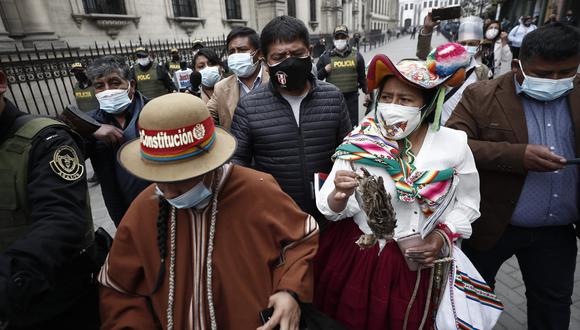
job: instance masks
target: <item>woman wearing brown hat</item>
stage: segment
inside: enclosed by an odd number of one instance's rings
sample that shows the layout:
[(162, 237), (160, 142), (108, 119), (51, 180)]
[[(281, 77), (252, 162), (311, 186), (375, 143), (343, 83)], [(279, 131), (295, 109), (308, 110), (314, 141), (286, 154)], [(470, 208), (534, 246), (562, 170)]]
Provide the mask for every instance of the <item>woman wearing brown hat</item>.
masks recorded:
[(256, 329), (261, 325), (260, 312), (273, 306), (273, 315), (263, 329), (273, 329), (277, 324), (283, 329), (297, 329), (300, 313), (297, 301), (308, 302), (312, 300), (313, 283), (311, 265), (318, 244), (318, 228), (313, 218), (301, 211), (281, 189), (270, 175), (227, 163), (236, 148), (236, 140), (222, 128), (215, 127), (207, 109), (200, 99), (188, 94), (179, 93), (162, 96), (149, 102), (142, 111), (139, 120), (140, 138), (124, 145), (119, 152), (120, 163), (132, 174), (155, 183), (142, 192), (132, 204), (119, 227), (107, 260), (99, 276), (103, 329), (147, 329), (159, 327), (171, 329)]
[[(363, 119), (336, 150), (334, 165), (317, 198), (317, 205), (321, 213), (334, 223), (321, 238), (318, 257), (315, 261), (315, 304), (321, 311), (343, 323), (350, 329), (371, 330), (396, 329), (433, 329), (437, 316), (437, 328), (451, 329), (441, 325), (437, 306), (444, 291), (446, 271), (441, 267), (432, 268), (435, 264), (442, 265), (453, 248), (453, 242), (459, 238), (470, 238), (472, 221), (479, 217), (479, 178), (465, 133), (439, 126), (445, 84), (454, 85), (462, 82), (468, 58), (466, 51), (459, 44), (448, 44), (432, 57), (438, 61), (403, 60), (396, 65), (385, 55), (376, 55), (369, 65), (368, 80), (369, 90), (378, 89), (375, 114)], [(444, 314), (443, 318), (454, 324), (454, 315)]]

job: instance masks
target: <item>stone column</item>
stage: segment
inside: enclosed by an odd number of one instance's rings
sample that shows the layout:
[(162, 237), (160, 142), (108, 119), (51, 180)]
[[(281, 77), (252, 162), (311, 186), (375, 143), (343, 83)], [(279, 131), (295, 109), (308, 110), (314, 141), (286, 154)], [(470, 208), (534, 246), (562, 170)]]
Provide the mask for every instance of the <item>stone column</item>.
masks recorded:
[(256, 4), (258, 27), (258, 32), (271, 20), (275, 17), (283, 15), (287, 12), (287, 5), (286, 1), (268, 0), (256, 0)]
[(36, 46), (40, 48), (50, 47), (51, 42), (57, 41), (58, 39), (54, 32), (50, 19), (50, 14), (48, 8), (48, 2), (43, 0), (19, 0), (15, 2), (22, 21), (23, 32), (25, 36), (22, 42), (24, 47), (32, 47)]
[(10, 38), (9, 39), (9, 34), (6, 29), (2, 20), (2, 18), (0, 15), (0, 48), (12, 48), (14, 44), (14, 40)]

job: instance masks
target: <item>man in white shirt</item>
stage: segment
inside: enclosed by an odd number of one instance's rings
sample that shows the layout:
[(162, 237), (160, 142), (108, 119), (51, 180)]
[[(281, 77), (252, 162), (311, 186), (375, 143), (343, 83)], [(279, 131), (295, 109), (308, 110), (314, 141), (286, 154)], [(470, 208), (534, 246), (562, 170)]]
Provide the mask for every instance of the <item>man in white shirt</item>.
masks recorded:
[(531, 16), (524, 16), (521, 21), (520, 24), (511, 30), (508, 36), (508, 39), (511, 45), (511, 49), (513, 57), (513, 59), (517, 59), (519, 56), (519, 52), (521, 45), (523, 39), (524, 39), (525, 35), (534, 30), (537, 29), (536, 25), (533, 25)]

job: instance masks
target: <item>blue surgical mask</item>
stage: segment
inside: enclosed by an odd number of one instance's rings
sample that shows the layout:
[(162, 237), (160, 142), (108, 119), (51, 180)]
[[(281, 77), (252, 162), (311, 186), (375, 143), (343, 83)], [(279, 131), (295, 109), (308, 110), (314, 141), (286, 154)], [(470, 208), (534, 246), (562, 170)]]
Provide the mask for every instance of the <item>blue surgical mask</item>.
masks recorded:
[(479, 48), (478, 46), (464, 46), (469, 55), (474, 56), (477, 52)]
[(260, 61), (253, 62), (253, 55), (250, 53), (236, 53), (228, 56), (228, 66), (233, 72), (237, 77), (244, 78), (251, 76), (255, 71)]
[(95, 96), (99, 103), (100, 109), (108, 113), (113, 115), (122, 113), (131, 104), (132, 100), (129, 98), (128, 93), (130, 88), (130, 84), (127, 89), (112, 89), (103, 91), (96, 94)]
[[(166, 199), (168, 203), (178, 209), (201, 208), (206, 207), (209, 203), (212, 193), (205, 185), (202, 180), (200, 182), (188, 191), (177, 197), (170, 199)], [(156, 193), (159, 195), (164, 196), (163, 192), (156, 186)]]
[(201, 70), (200, 69), (200, 73), (202, 77), (202, 84), (206, 87), (214, 87), (215, 84), (221, 79), (220, 68), (219, 66), (208, 66)]
[(569, 78), (557, 79), (551, 79), (528, 76), (525, 74), (520, 61), (518, 61), (524, 80), (521, 86), (522, 91), (529, 96), (539, 101), (551, 101), (559, 98), (574, 87), (573, 82), (575, 75)]

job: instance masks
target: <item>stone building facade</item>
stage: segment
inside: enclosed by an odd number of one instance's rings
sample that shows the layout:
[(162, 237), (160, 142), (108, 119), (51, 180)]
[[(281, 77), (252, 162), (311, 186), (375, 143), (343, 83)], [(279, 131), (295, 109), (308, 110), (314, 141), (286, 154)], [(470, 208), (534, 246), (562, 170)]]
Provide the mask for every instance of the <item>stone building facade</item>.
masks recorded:
[(140, 37), (146, 40), (185, 40), (199, 38), (220, 38), (227, 34), (233, 26), (244, 25), (259, 30), (274, 17), (285, 14), (296, 17), (304, 21), (312, 35), (323, 35), (331, 33), (337, 24), (346, 24), (352, 32), (364, 33), (374, 29), (384, 31), (389, 27), (397, 27), (399, 0), (49, 0), (0, 0), (0, 48), (12, 48), (15, 44), (23, 48), (58, 46), (68, 44), (74, 47), (85, 47), (96, 42), (100, 44), (110, 41), (125, 43), (130, 40), (135, 41)]

